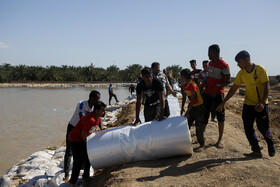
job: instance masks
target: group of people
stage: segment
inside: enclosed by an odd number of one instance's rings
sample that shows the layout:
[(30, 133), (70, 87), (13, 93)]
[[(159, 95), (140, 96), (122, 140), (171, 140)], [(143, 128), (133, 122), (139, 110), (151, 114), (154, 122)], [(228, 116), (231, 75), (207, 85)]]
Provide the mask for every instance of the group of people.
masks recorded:
[[(64, 159), (64, 168), (65, 176), (64, 181), (69, 182), (69, 184), (75, 186), (79, 176), (81, 168), (84, 167), (83, 179), (89, 178), (90, 170), (90, 165), (87, 153), (86, 144), (87, 136), (94, 132), (98, 130), (105, 130), (101, 122), (101, 117), (105, 117), (105, 111), (106, 105), (100, 99), (101, 95), (98, 91), (94, 90), (89, 93), (89, 99), (87, 100), (80, 101), (77, 105), (73, 115), (67, 126), (66, 141), (66, 149)], [(71, 158), (73, 155), (73, 162), (71, 179), (69, 180), (70, 176), (69, 174), (70, 170)]]
[[(255, 64), (251, 62), (250, 56), (247, 51), (242, 51), (237, 54), (235, 60), (241, 69), (236, 77), (230, 90), (226, 97), (224, 97), (225, 92), (225, 88), (230, 82), (230, 70), (229, 66), (220, 56), (220, 48), (216, 43), (208, 48), (208, 54), (210, 62), (206, 60), (202, 62), (203, 70), (197, 69), (197, 65), (195, 60), (191, 60), (190, 64), (192, 71), (188, 68), (184, 69), (180, 72), (181, 89), (183, 96), (181, 110), (181, 115), (187, 116), (189, 128), (195, 123), (197, 140), (200, 145), (195, 151), (202, 151), (205, 143), (204, 133), (207, 126), (210, 115), (213, 122), (217, 117), (219, 136), (216, 145), (217, 148), (224, 148), (223, 138), (225, 119), (225, 110), (224, 105), (234, 94), (240, 85), (245, 83), (246, 89), (244, 105), (242, 113), (242, 117), (246, 136), (252, 148), (252, 152), (244, 155), (250, 157), (262, 157), (261, 151), (253, 125), (255, 121), (259, 130), (263, 136), (267, 143), (269, 156), (275, 156), (275, 150), (271, 131), (269, 128), (268, 103), (269, 87), (269, 81), (267, 73), (264, 67)], [(144, 107), (144, 114), (145, 122), (156, 120), (163, 120), (170, 115), (170, 111), (167, 99), (168, 94), (176, 95), (176, 92), (172, 90), (166, 74), (160, 72), (160, 63), (154, 62), (150, 68), (146, 67), (141, 70), (143, 80), (138, 83), (136, 90), (137, 95), (136, 108), (136, 118), (133, 126), (141, 122), (139, 115), (143, 98), (145, 98)], [(185, 112), (185, 104), (188, 97), (189, 103)]]
[[(268, 101), (268, 97), (270, 88), (268, 76), (264, 67), (255, 64), (251, 62), (249, 53), (246, 51), (241, 51), (236, 55), (235, 60), (241, 69), (234, 80), (233, 85), (226, 96), (224, 98), (225, 88), (230, 82), (230, 70), (229, 66), (220, 56), (220, 49), (218, 45), (214, 44), (208, 48), (208, 54), (210, 61), (203, 61), (203, 70), (196, 69), (197, 64), (195, 60), (190, 61), (191, 70), (187, 68), (180, 71), (181, 90), (183, 95), (182, 99), (181, 114), (185, 116), (188, 120), (189, 129), (195, 123), (197, 140), (200, 145), (196, 150), (201, 152), (205, 144), (204, 134), (210, 115), (212, 120), (217, 116), (219, 136), (216, 145), (219, 148), (224, 148), (223, 137), (225, 118), (225, 110), (224, 105), (234, 94), (240, 86), (244, 83), (246, 87), (245, 98), (242, 114), (243, 122), (246, 136), (252, 148), (252, 152), (244, 155), (251, 157), (258, 158), (262, 157), (261, 149), (258, 142), (253, 125), (255, 120), (259, 130), (268, 144), (268, 152), (271, 157), (275, 155), (275, 150), (272, 138), (272, 134), (269, 128)], [(67, 127), (66, 142), (66, 150), (64, 160), (65, 181), (69, 181), (71, 185), (75, 185), (82, 167), (84, 168), (83, 179), (89, 178), (89, 172), (90, 166), (86, 149), (86, 139), (88, 135), (98, 130), (104, 130), (101, 121), (101, 117), (104, 117), (106, 105), (100, 101), (100, 93), (94, 89), (90, 94), (88, 100), (81, 101), (77, 104), (76, 109)], [(142, 122), (139, 117), (141, 105), (144, 104), (144, 116), (145, 122), (156, 120), (162, 121), (170, 116), (170, 110), (167, 98), (169, 94), (176, 96), (177, 92), (172, 89), (172, 84), (166, 72), (161, 72), (159, 62), (153, 62), (150, 67), (144, 67), (141, 71), (141, 76), (138, 76), (136, 90), (136, 114), (134, 126)], [(113, 96), (118, 101), (116, 96), (113, 92), (112, 84), (109, 85), (109, 104)], [(73, 156), (73, 163), (71, 179), (69, 180), (70, 164), (72, 154)], [(131, 84), (129, 90), (132, 94), (136, 88)], [(185, 112), (185, 104), (188, 97), (189, 103)]]

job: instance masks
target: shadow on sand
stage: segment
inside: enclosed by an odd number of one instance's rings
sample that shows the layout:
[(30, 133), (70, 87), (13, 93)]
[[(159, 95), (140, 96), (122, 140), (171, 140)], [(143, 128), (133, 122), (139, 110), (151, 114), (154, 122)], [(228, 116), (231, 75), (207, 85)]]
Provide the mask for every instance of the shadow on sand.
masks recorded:
[[(178, 176), (185, 175), (198, 172), (204, 170), (204, 169), (208, 169), (219, 166), (228, 161), (233, 162), (235, 162), (252, 160), (255, 158), (242, 157), (241, 158), (237, 158), (219, 159), (212, 159), (200, 161), (189, 164), (183, 165), (185, 166), (178, 167), (178, 163), (179, 163), (181, 159), (181, 161), (187, 160), (182, 158), (180, 159), (176, 158), (177, 161), (179, 161), (179, 162), (174, 161), (175, 162), (167, 162), (169, 163), (169, 167), (159, 172), (161, 173), (157, 176), (153, 176), (143, 177), (136, 179), (136, 180), (140, 182), (147, 181), (152, 181), (165, 176)], [(148, 165), (145, 167), (153, 167), (152, 164), (147, 164), (149, 163), (145, 164)], [(164, 167), (164, 165), (161, 165), (161, 167)]]

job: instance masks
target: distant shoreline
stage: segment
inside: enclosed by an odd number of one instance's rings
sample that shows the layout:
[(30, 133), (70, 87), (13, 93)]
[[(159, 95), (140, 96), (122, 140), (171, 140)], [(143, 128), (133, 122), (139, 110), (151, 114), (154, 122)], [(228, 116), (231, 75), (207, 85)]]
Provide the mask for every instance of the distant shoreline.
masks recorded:
[[(83, 83), (79, 82), (63, 83), (41, 83), (31, 82), (29, 83), (0, 83), (0, 88), (64, 88), (83, 87), (87, 87), (91, 88), (92, 87), (100, 87), (107, 86), (111, 83)], [(113, 86), (118, 86), (127, 87), (134, 83), (129, 82), (131, 83), (113, 83), (112, 82)]]

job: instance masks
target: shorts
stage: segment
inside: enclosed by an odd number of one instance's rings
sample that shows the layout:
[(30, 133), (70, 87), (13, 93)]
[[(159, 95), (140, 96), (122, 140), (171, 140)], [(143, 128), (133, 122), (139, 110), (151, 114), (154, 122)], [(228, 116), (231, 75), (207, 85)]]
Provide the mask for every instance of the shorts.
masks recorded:
[[(207, 94), (204, 93), (203, 95), (204, 109), (204, 125), (206, 125), (208, 124), (208, 120), (211, 112), (211, 109), (213, 106), (215, 110), (223, 101), (224, 99), (224, 94), (219, 94), (215, 96), (211, 96)], [(224, 122), (225, 120), (225, 108), (223, 107), (221, 112), (216, 111), (215, 114), (217, 117), (218, 122)]]

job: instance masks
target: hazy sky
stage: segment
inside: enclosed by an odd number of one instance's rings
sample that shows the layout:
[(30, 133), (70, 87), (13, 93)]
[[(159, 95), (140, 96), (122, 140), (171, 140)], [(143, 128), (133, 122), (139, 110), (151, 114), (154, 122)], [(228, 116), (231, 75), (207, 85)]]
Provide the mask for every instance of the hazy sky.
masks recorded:
[(48, 0), (0, 0), (0, 64), (3, 63), (47, 66), (48, 65), (66, 65), (83, 66), (93, 64), (97, 67), (105, 68), (113, 64), (117, 65), (122, 69), (131, 64), (149, 65), (155, 61), (160, 62), (162, 68), (175, 64), (185, 67), (189, 67), (189, 60), (196, 59), (200, 68), (203, 60), (208, 59), (207, 53), (209, 45), (216, 43), (220, 45), (222, 58), (230, 65), (232, 75), (236, 76), (239, 69), (234, 60), (235, 55), (241, 50), (248, 50), (251, 55), (252, 62), (265, 66), (269, 75), (280, 74), (280, 0), (233, 0), (229, 1), (221, 0), (137, 0), (101, 0), (97, 1)]

